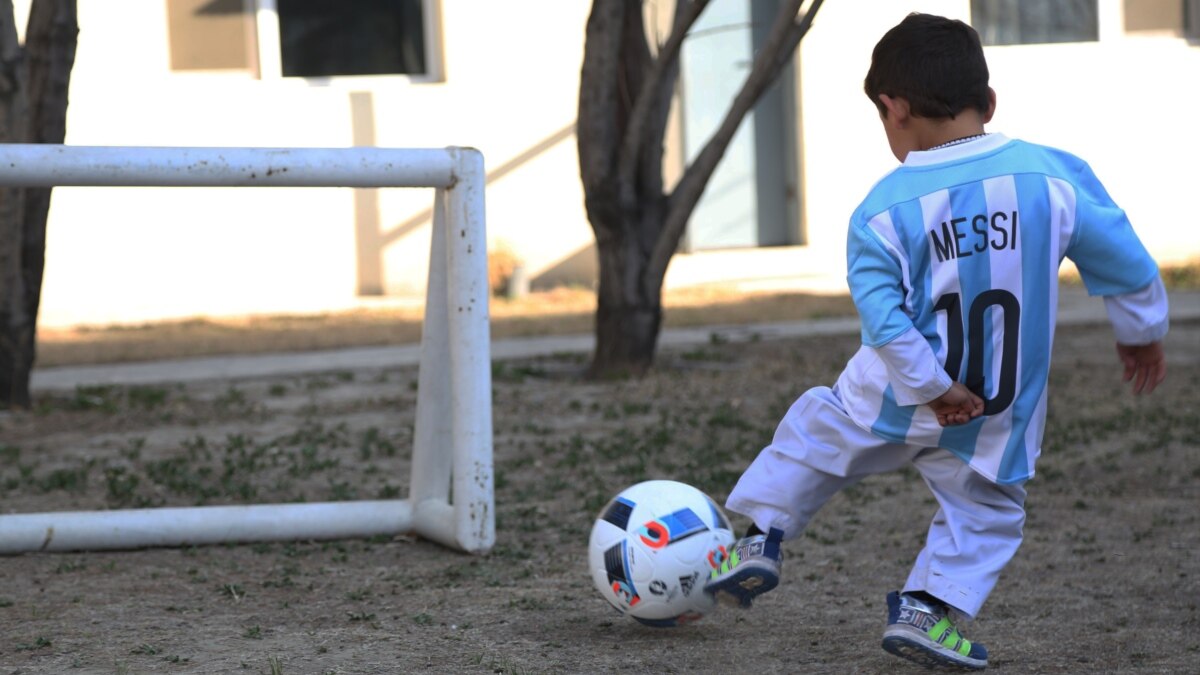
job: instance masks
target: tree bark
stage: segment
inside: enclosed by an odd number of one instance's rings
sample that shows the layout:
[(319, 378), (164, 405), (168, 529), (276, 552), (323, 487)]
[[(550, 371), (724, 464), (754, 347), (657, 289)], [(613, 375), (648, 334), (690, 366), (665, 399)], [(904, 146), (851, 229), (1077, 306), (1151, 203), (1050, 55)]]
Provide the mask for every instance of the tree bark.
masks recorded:
[[(27, 315), (26, 294), (22, 264), (24, 217), (24, 198), (22, 189), (3, 187), (0, 191), (0, 410), (15, 406), (29, 406), (28, 377), (20, 374), (32, 369), (28, 357), (20, 347), (25, 341), (25, 335), (33, 322)], [(12, 2), (4, 0), (0, 4), (0, 142), (20, 142), (27, 137), (28, 112), (27, 99), (27, 76), (24, 51), (18, 42)]]
[(594, 0), (587, 26), (577, 125), (578, 151), (587, 212), (596, 238), (599, 268), (595, 333), (596, 347), (588, 373), (593, 377), (641, 375), (653, 365), (663, 315), (662, 288), (665, 273), (696, 204), (742, 120), (782, 70), (813, 21), (822, 0), (810, 0), (808, 9), (801, 13), (805, 0), (784, 1), (766, 43), (756, 56), (753, 68), (721, 125), (669, 195), (664, 192), (663, 149), (670, 108), (679, 74), (679, 57), (685, 37), (711, 0), (676, 0), (671, 33), (654, 54), (649, 46), (640, 0)]
[[(24, 49), (17, 42), (11, 0), (2, 1), (0, 9), (0, 142), (61, 144), (65, 139), (65, 124), (70, 73), (73, 67), (78, 33), (76, 0), (35, 0), (31, 6)], [(0, 188), (0, 409), (31, 406), (29, 383), (36, 356), (36, 326), (44, 268), (46, 229), (52, 188)]]
[[(662, 144), (678, 63), (652, 54), (646, 33), (640, 0), (595, 0), (587, 27), (577, 127), (581, 173), (588, 215), (596, 237), (599, 265), (596, 324), (597, 348), (588, 374), (600, 377), (643, 374), (651, 365), (662, 317), (661, 298), (642, 276), (663, 222), (662, 215), (666, 200), (662, 188)], [(684, 16), (700, 14), (686, 11), (687, 1), (677, 2), (676, 26), (667, 42), (677, 52), (686, 28), (679, 28)]]

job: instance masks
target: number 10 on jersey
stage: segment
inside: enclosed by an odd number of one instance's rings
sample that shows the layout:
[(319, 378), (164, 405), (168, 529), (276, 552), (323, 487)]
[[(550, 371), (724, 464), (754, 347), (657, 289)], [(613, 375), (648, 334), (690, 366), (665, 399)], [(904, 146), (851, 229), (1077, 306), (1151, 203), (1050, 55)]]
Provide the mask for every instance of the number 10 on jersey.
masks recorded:
[[(948, 293), (939, 297), (934, 307), (935, 312), (945, 311), (947, 315), (947, 346), (945, 368), (950, 377), (956, 380), (960, 377), (965, 346), (967, 350), (967, 370), (962, 384), (985, 400), (983, 415), (992, 415), (1005, 411), (1015, 398), (1019, 339), (1020, 307), (1018, 300), (1011, 292), (1001, 289), (988, 289), (974, 298), (964, 320), (960, 293)], [(988, 397), (984, 371), (985, 339), (989, 325), (987, 311), (992, 307), (1003, 314), (999, 380), (992, 397)]]

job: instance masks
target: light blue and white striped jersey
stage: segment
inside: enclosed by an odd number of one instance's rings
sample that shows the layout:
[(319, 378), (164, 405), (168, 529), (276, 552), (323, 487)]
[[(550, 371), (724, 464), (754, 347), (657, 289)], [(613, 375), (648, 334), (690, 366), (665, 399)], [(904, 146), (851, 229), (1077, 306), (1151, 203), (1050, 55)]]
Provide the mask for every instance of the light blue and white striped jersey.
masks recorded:
[[(1063, 151), (991, 134), (980, 139), (932, 151), (910, 153), (903, 164), (880, 181), (855, 212), (850, 224), (847, 249), (849, 287), (862, 319), (862, 349), (851, 359), (836, 386), (850, 416), (860, 425), (887, 440), (950, 449), (981, 474), (998, 483), (1016, 483), (1032, 477), (1045, 425), (1048, 379), (1058, 297), (1058, 271), (1064, 256), (1074, 261), (1091, 295), (1125, 295), (1158, 281), (1157, 266), (1138, 239), (1123, 211), (1116, 206), (1086, 163)], [(946, 390), (952, 377), (985, 399), (984, 415), (965, 425), (942, 428), (925, 402)]]

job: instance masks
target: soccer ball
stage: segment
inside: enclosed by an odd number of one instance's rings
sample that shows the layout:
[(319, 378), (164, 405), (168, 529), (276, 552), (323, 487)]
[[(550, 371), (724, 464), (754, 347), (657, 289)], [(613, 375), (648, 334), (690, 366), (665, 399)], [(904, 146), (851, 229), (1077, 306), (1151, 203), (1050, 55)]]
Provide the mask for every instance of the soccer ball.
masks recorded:
[(722, 563), (735, 540), (729, 519), (705, 493), (684, 483), (666, 480), (651, 480), (624, 489), (603, 508), (592, 528), (589, 543), (589, 568), (598, 592), (618, 611), (646, 625), (662, 627), (679, 625), (697, 620), (715, 606), (715, 600), (701, 590), (711, 571)]

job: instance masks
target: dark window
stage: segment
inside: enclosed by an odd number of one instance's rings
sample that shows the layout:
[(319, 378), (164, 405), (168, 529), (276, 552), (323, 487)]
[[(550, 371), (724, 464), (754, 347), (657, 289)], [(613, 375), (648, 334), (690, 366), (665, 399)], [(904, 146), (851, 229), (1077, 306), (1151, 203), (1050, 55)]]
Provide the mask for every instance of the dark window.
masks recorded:
[(1098, 21), (1097, 0), (971, 0), (971, 23), (980, 34), (984, 45), (1006, 45), (1098, 41)]
[(328, 0), (276, 0), (281, 45), (282, 75), (292, 77), (315, 77), (400, 74), (423, 75), (428, 73), (425, 32), (424, 0), (342, 0), (335, 3)]

